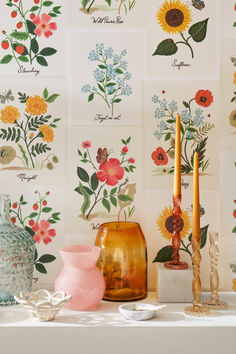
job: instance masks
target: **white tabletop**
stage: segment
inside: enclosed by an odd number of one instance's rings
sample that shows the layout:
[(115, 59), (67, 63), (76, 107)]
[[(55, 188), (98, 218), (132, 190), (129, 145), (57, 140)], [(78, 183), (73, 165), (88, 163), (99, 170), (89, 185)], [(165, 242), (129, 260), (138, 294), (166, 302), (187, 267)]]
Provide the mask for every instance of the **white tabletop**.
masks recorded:
[[(118, 311), (119, 303), (103, 301), (96, 310), (80, 312), (64, 309), (59, 312), (54, 321), (50, 322), (41, 322), (29, 317), (28, 313), (18, 305), (0, 308), (0, 354), (7, 354), (19, 353), (24, 354), (32, 353), (49, 354), (59, 353), (78, 354), (114, 354), (121, 353), (126, 354), (137, 353), (152, 354), (156, 353), (165, 354), (173, 353), (190, 354), (200, 353), (228, 354), (235, 353), (236, 325), (236, 293), (222, 293), (220, 299), (228, 302), (228, 309), (221, 311), (212, 311), (211, 316), (198, 318), (185, 315), (184, 308), (190, 304), (167, 304), (167, 307), (159, 311), (154, 319), (146, 321), (128, 321)], [(154, 293), (142, 302), (156, 304)], [(209, 297), (205, 293), (202, 297)], [(16, 350), (19, 346), (20, 351)]]

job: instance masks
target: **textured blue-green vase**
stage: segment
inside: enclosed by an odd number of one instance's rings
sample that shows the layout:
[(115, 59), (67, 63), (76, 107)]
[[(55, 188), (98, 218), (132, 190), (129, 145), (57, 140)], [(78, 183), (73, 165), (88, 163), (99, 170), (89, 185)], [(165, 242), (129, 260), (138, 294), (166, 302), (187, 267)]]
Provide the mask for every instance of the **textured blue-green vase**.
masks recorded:
[(10, 200), (9, 196), (0, 194), (0, 305), (10, 305), (16, 303), (14, 296), (22, 291), (30, 291), (32, 286), (34, 263), (35, 243), (31, 235), (27, 231), (22, 228), (20, 228), (13, 224), (10, 218)]

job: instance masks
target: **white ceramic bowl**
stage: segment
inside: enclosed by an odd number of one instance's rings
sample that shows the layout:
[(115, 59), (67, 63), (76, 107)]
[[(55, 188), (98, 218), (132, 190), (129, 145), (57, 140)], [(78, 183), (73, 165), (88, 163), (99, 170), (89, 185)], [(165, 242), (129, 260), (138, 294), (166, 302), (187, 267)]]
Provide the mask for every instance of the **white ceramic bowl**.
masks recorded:
[(66, 296), (64, 292), (60, 291), (55, 292), (51, 294), (48, 290), (42, 289), (34, 292), (30, 292), (24, 291), (18, 295), (14, 296), (15, 300), (28, 310), (32, 316), (39, 319), (39, 321), (49, 321), (53, 320), (60, 309), (71, 299), (71, 295)]
[(130, 303), (128, 304), (120, 305), (119, 308), (120, 313), (127, 319), (137, 321), (150, 319), (154, 317), (156, 313), (156, 311), (166, 306), (167, 305), (154, 306), (156, 305), (141, 303)]

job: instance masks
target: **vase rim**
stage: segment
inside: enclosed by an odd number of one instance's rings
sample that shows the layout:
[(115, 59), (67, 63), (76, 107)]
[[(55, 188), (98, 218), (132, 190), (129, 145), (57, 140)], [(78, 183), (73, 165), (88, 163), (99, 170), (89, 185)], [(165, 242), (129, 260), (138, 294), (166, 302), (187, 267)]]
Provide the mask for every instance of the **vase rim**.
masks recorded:
[(72, 253), (87, 254), (92, 252), (96, 252), (101, 249), (100, 248), (100, 247), (92, 245), (86, 245), (76, 244), (78, 245), (65, 246), (60, 249), (63, 252), (67, 253)]
[(138, 222), (128, 221), (113, 221), (109, 222), (101, 223), (100, 228), (110, 228), (111, 225), (117, 224), (121, 224), (122, 226), (127, 225), (128, 227), (132, 226), (134, 227), (138, 227), (136, 226), (140, 227), (140, 224)]

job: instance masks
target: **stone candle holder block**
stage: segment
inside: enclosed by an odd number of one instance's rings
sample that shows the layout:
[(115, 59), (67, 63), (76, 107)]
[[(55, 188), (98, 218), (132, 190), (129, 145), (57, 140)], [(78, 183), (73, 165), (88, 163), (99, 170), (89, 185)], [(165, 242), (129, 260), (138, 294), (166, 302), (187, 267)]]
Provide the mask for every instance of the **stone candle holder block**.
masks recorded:
[(157, 300), (160, 303), (164, 302), (167, 303), (185, 303), (192, 302), (192, 282), (193, 278), (192, 269), (177, 270), (165, 268), (163, 264), (159, 263), (156, 264), (157, 270), (156, 292)]

